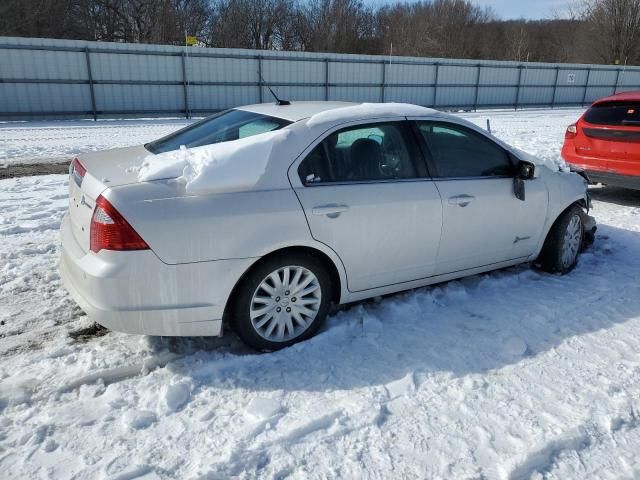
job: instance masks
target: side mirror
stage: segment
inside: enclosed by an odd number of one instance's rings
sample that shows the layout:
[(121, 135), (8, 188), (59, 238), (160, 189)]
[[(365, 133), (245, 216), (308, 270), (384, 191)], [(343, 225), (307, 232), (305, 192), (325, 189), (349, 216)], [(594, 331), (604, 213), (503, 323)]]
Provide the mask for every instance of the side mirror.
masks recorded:
[(532, 163), (524, 161), (520, 161), (517, 166), (517, 176), (522, 180), (529, 180), (534, 178), (535, 171), (535, 167)]
[(532, 163), (524, 161), (519, 161), (517, 165), (517, 172), (513, 182), (513, 189), (515, 197), (522, 201), (525, 201), (525, 181), (534, 178), (535, 171), (535, 167)]

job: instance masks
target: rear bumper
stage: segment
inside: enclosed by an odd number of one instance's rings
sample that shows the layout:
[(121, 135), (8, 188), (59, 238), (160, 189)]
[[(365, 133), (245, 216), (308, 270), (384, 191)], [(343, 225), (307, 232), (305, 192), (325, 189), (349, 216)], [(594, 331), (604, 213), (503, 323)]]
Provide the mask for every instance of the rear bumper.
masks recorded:
[(127, 333), (166, 336), (218, 336), (222, 334), (222, 318), (227, 299), (235, 283), (252, 263), (253, 259), (226, 260), (176, 265), (168, 265), (160, 261), (151, 250), (124, 252), (102, 251), (98, 254), (83, 252), (72, 234), (69, 218), (65, 216), (61, 228), (62, 252), (59, 267), (63, 283), (73, 298), (94, 321), (113, 330)]
[(595, 171), (605, 171), (607, 167), (607, 160), (603, 158), (589, 156), (584, 154), (578, 154), (576, 151), (575, 146), (571, 140), (566, 140), (563, 146), (561, 154), (566, 163), (575, 168), (584, 171), (588, 170)]
[(632, 189), (640, 190), (640, 176), (631, 176), (618, 174), (609, 172), (589, 170), (588, 169), (583, 171), (587, 176), (590, 182)]
[(589, 156), (577, 153), (573, 144), (571, 141), (565, 141), (562, 151), (562, 158), (572, 167), (578, 169), (586, 174), (591, 183), (602, 183), (608, 185), (632, 189), (640, 189), (640, 175), (624, 175), (616, 172), (612, 167), (618, 160)]

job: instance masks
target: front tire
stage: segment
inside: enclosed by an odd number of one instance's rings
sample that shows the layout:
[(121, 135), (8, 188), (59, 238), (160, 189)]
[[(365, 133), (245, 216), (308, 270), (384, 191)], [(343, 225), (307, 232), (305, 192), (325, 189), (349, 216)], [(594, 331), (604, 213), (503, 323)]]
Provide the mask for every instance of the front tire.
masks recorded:
[(311, 337), (316, 333), (325, 319), (331, 302), (331, 280), (324, 265), (313, 256), (301, 253), (295, 253), (275, 256), (266, 260), (250, 271), (240, 286), (234, 302), (233, 322), (236, 333), (246, 344), (260, 351), (271, 351), (278, 350)]
[(552, 273), (559, 273), (564, 274), (569, 272), (576, 266), (579, 254), (582, 249), (584, 235), (583, 212), (581, 208), (574, 205), (569, 208), (562, 213), (551, 228), (537, 262), (542, 270)]

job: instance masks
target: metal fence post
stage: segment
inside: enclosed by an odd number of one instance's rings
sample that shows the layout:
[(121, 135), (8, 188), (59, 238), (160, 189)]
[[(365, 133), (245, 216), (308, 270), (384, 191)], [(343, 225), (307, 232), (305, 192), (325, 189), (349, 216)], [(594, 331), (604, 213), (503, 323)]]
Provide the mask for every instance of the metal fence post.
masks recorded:
[(258, 62), (258, 93), (259, 103), (263, 103), (263, 96), (262, 65), (262, 56), (258, 56), (257, 58)]
[(85, 55), (88, 77), (89, 85), (92, 108), (92, 112), (94, 121), (97, 121), (96, 103), (95, 96), (91, 65), (89, 48), (85, 46)]
[(188, 94), (188, 82), (186, 70), (186, 53), (187, 52), (183, 51), (181, 56), (182, 60), (182, 66), (183, 88), (183, 95), (184, 99), (185, 115), (186, 119), (190, 119), (189, 97)]
[(381, 102), (384, 103), (385, 101), (385, 93), (386, 73), (386, 64), (384, 60), (382, 62), (382, 77), (381, 90), (381, 94), (380, 99), (381, 97)]
[(556, 71), (554, 83), (553, 87), (552, 96), (551, 107), (554, 108), (555, 104), (557, 88), (559, 76), (559, 72), (560, 68), (556, 67), (555, 69)]
[(515, 106), (515, 110), (517, 110), (520, 102), (520, 95), (521, 83), (523, 66), (520, 64), (518, 67), (519, 72), (518, 75), (517, 90), (516, 95)]
[(325, 101), (329, 101), (329, 58), (325, 58), (325, 80), (324, 84), (325, 90)]
[(435, 64), (435, 75), (434, 88), (433, 107), (435, 108), (437, 105), (438, 81), (439, 83), (439, 65), (440, 65), (437, 61)]
[(479, 85), (481, 73), (481, 68), (482, 68), (481, 64), (477, 64), (477, 71), (475, 87), (474, 107), (474, 111), (477, 111), (478, 99), (479, 89)]
[(589, 86), (590, 80), (591, 71), (591, 67), (589, 67), (587, 73), (587, 77), (584, 89), (581, 106), (582, 105), (583, 107), (586, 101), (587, 93), (587, 91)]
[(621, 71), (619, 67), (617, 70), (616, 79), (613, 91), (614, 96), (617, 93), (619, 80), (620, 78), (620, 73)]

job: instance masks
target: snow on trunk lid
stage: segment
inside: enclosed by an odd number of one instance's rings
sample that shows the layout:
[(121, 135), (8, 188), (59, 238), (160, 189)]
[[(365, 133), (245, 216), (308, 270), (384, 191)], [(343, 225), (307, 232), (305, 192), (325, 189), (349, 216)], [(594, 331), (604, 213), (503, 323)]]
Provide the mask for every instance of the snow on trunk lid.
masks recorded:
[(287, 128), (229, 141), (191, 148), (182, 147), (178, 150), (161, 153), (156, 155), (151, 154), (146, 157), (138, 173), (138, 182), (144, 182), (158, 180), (173, 179), (185, 185), (185, 191), (190, 194), (224, 193), (247, 190), (255, 186), (265, 172), (274, 146), (285, 141), (291, 132)]

